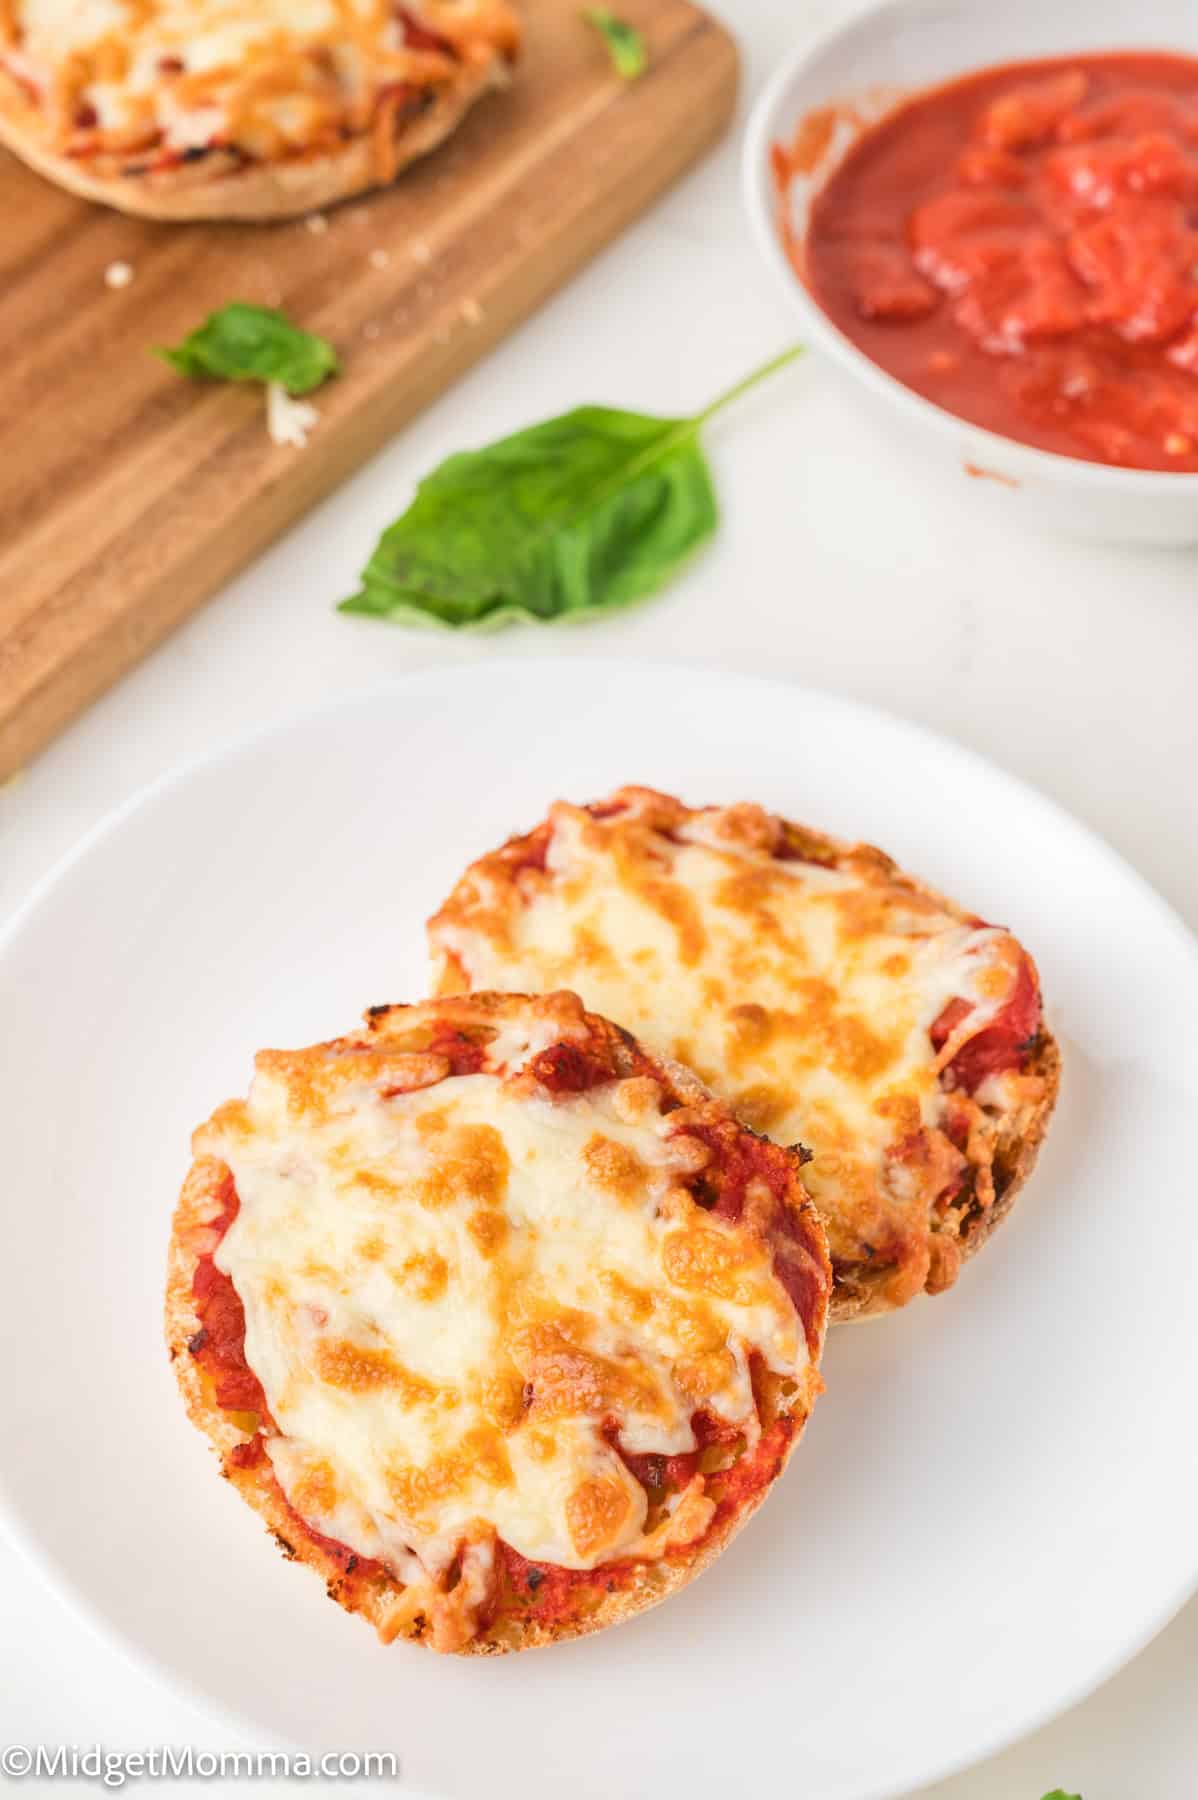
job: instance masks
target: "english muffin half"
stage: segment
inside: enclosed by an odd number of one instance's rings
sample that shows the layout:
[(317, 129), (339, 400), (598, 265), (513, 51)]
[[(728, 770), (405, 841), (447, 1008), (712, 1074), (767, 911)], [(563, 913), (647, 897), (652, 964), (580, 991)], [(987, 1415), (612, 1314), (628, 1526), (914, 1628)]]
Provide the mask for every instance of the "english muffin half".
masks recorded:
[(64, 7), (59, 0), (8, 0), (0, 9), (0, 141), (57, 184), (130, 213), (166, 219), (270, 219), (306, 212), (383, 183), (445, 138), (482, 92), (504, 81), (519, 44), (519, 24), (504, 0), (310, 0), (300, 9), (281, 0), (128, 0)]
[(1031, 1169), (1057, 1094), (1060, 1057), (1043, 1020), (1036, 966), (1014, 937), (947, 900), (870, 846), (846, 844), (749, 804), (694, 809), (648, 788), (629, 787), (592, 806), (555, 803), (544, 823), (471, 865), (429, 926), (437, 991), (573, 987), (593, 1007), (626, 1025), (652, 1050), (688, 1064), (747, 1124), (784, 1144), (801, 1142), (814, 1152), (804, 1178), (826, 1225), (836, 1278), (833, 1318), (879, 1313), (948, 1286), (1006, 1213)]
[(174, 1221), (166, 1309), (168, 1343), (190, 1415), (217, 1447), (224, 1472), (292, 1556), (318, 1570), (339, 1604), (368, 1618), (385, 1641), (406, 1636), (443, 1651), (500, 1652), (548, 1644), (627, 1619), (681, 1587), (713, 1559), (764, 1498), (794, 1449), (814, 1400), (832, 1278), (822, 1228), (801, 1183), (800, 1157), (752, 1134), (684, 1072), (648, 1055), (626, 1034), (563, 993), (536, 998), (487, 994), (372, 1010), (362, 1031), (303, 1051), (260, 1053), (248, 1099), (223, 1106), (201, 1130)]

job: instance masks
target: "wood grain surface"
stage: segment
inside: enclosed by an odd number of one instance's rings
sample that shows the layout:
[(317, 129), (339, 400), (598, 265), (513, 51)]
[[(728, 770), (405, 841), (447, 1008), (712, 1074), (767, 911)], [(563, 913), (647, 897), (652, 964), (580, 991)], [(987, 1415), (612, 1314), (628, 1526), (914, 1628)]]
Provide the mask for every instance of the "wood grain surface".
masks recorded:
[[(724, 129), (734, 105), (738, 59), (728, 34), (684, 0), (628, 0), (619, 10), (645, 31), (653, 61), (640, 81), (620, 82), (573, 0), (527, 0), (525, 57), (509, 90), (483, 100), (444, 148), (405, 174), (393, 189), (333, 209), (322, 219), (261, 226), (138, 222), (66, 195), (0, 151), (0, 779), (13, 771), (270, 540), (388, 439), (638, 213)], [(322, 416), (304, 451), (272, 446), (265, 432), (261, 389), (187, 383), (148, 350), (177, 340), (210, 310), (235, 297), (278, 306), (337, 345), (345, 373), (314, 396)], [(121, 260), (134, 270), (127, 287), (109, 288), (104, 271)]]

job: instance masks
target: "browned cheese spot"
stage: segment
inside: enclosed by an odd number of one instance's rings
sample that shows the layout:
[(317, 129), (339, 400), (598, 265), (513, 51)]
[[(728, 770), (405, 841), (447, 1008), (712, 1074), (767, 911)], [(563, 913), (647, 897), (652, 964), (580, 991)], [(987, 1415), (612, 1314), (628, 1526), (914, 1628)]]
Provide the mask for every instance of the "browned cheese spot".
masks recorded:
[(923, 1122), (919, 1098), (911, 1092), (893, 1091), (882, 1096), (874, 1102), (872, 1110), (879, 1116), (891, 1122), (895, 1141), (900, 1140), (920, 1130)]
[(573, 964), (594, 972), (612, 969), (616, 962), (610, 949), (596, 929), (588, 924), (576, 926), (573, 936), (570, 959)]
[(590, 1478), (582, 1482), (568, 1497), (565, 1508), (567, 1525), (576, 1550), (580, 1556), (591, 1557), (613, 1542), (627, 1518), (631, 1503), (627, 1489), (614, 1478)]
[(792, 1106), (792, 1097), (780, 1087), (760, 1081), (742, 1089), (733, 1098), (733, 1108), (739, 1118), (753, 1130), (767, 1135), (782, 1123)]
[(653, 1314), (655, 1302), (653, 1294), (631, 1282), (615, 1270), (600, 1271), (599, 1279), (620, 1316), (636, 1323), (643, 1323)]
[(503, 1213), (489, 1208), (480, 1208), (471, 1214), (466, 1223), (466, 1227), (480, 1254), (490, 1260), (502, 1246), (508, 1234), (508, 1223)]
[(682, 1392), (696, 1404), (716, 1394), (732, 1380), (736, 1371), (735, 1359), (729, 1350), (721, 1348), (678, 1363), (674, 1371), (675, 1379)]
[(431, 1510), (477, 1481), (493, 1489), (509, 1487), (513, 1478), (511, 1464), (501, 1436), (494, 1428), (480, 1426), (467, 1433), (454, 1449), (436, 1457), (423, 1467), (395, 1465), (388, 1469), (386, 1479), (391, 1498), (401, 1513), (419, 1524)]
[(642, 1192), (648, 1176), (646, 1166), (631, 1148), (596, 1132), (583, 1147), (583, 1158), (589, 1175), (597, 1187), (620, 1198), (632, 1199)]
[(399, 1187), (395, 1181), (376, 1170), (363, 1168), (355, 1171), (352, 1179), (354, 1185), (384, 1199), (393, 1200), (399, 1196)]
[(662, 855), (649, 837), (642, 843), (640, 835), (629, 833), (612, 841), (616, 867), (623, 886), (668, 923), (675, 932), (679, 958), (684, 966), (692, 967), (699, 963), (707, 947), (707, 936), (699, 905), (688, 889), (670, 878)]
[(323, 1460), (310, 1465), (295, 1484), (290, 1495), (290, 1504), (303, 1517), (319, 1516), (328, 1517), (335, 1511), (338, 1501), (338, 1495), (334, 1471), (328, 1462)]
[(467, 1197), (493, 1207), (501, 1204), (506, 1191), (511, 1162), (500, 1133), (488, 1123), (454, 1126), (432, 1146), (433, 1166), (416, 1184), (417, 1197), (423, 1205), (435, 1209)]
[(216, 1132), (241, 1139), (249, 1139), (253, 1134), (254, 1127), (251, 1122), (247, 1105), (243, 1100), (231, 1100), (219, 1106), (204, 1129), (205, 1133)]
[(447, 1291), (449, 1271), (445, 1259), (434, 1250), (409, 1254), (400, 1265), (389, 1272), (399, 1286), (419, 1300), (430, 1303), (440, 1298)]
[(746, 1060), (758, 1055), (769, 1043), (776, 1030), (776, 1022), (772, 1014), (761, 1004), (749, 1002), (733, 1005), (726, 1015), (730, 1042), (728, 1053), (730, 1062)]
[(750, 1304), (755, 1296), (752, 1282), (747, 1279), (748, 1261), (744, 1250), (731, 1235), (708, 1227), (697, 1226), (689, 1230), (671, 1232), (663, 1242), (663, 1263), (667, 1276), (676, 1286), (739, 1304)]
[(940, 913), (939, 902), (914, 890), (886, 881), (869, 881), (864, 884), (834, 891), (826, 897), (839, 914), (839, 931), (843, 942), (886, 935), (894, 929), (896, 912), (930, 918)]
[(451, 1407), (458, 1400), (452, 1389), (442, 1387), (409, 1369), (387, 1349), (377, 1349), (356, 1344), (349, 1340), (325, 1338), (319, 1344), (315, 1353), (316, 1373), (325, 1384), (356, 1394), (382, 1390), (394, 1392), (404, 1405), (437, 1404)]
[[(784, 926), (776, 908), (776, 902), (788, 898), (787, 886), (792, 879), (770, 865), (741, 867), (725, 877), (713, 891), (714, 903), (739, 917), (749, 929), (750, 941), (735, 947), (730, 960), (740, 957), (743, 965), (758, 969), (763, 965), (752, 947), (752, 940), (766, 940), (798, 968), (808, 960), (806, 946), (798, 935)], [(733, 973), (740, 979), (740, 971), (733, 960)]]
[(292, 1116), (323, 1120), (332, 1116), (343, 1093), (367, 1085), (393, 1093), (414, 1091), (434, 1084), (450, 1072), (448, 1060), (442, 1056), (397, 1052), (371, 1043), (338, 1045), (333, 1054), (323, 1047), (298, 1051), (261, 1051), (255, 1059), (255, 1068), (281, 1081), (287, 1092), (288, 1108)]
[(634, 1358), (618, 1359), (596, 1354), (577, 1341), (581, 1331), (569, 1313), (563, 1312), (555, 1317), (514, 1328), (508, 1340), (508, 1353), (530, 1387), (533, 1415), (543, 1419), (566, 1415), (599, 1417), (634, 1409), (666, 1414), (667, 1403), (648, 1370)]
[(480, 1382), (477, 1394), (478, 1403), (491, 1425), (502, 1432), (509, 1432), (521, 1422), (527, 1411), (523, 1379), (514, 1369), (484, 1377)]
[(805, 977), (793, 984), (798, 1008), (769, 1010), (750, 1004), (732, 1008), (726, 1056), (731, 1072), (754, 1072), (763, 1052), (785, 1038), (791, 1042), (793, 1061), (824, 1067), (857, 1083), (876, 1080), (900, 1053), (897, 1041), (874, 1032), (862, 1016), (838, 1009), (836, 988), (826, 981)]

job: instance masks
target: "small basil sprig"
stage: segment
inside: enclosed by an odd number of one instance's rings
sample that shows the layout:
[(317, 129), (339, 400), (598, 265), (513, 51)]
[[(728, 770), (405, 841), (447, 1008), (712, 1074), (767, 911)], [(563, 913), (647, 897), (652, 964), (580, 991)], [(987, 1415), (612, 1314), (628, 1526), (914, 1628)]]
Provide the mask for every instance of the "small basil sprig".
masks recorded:
[(1081, 1795), (1069, 1795), (1059, 1788), (1044, 1796), (1042, 1800), (1082, 1800)]
[(614, 70), (625, 80), (634, 80), (644, 73), (648, 65), (648, 53), (644, 38), (634, 27), (603, 6), (583, 10), (582, 18), (605, 39)]
[(798, 345), (772, 359), (691, 418), (662, 418), (597, 406), (581, 407), (477, 450), (451, 456), (422, 481), (408, 510), (384, 531), (362, 577), (361, 590), (341, 604), (341, 610), (399, 621), (472, 628), (519, 618), (541, 621), (594, 615), (634, 601), (660, 588), (716, 528), (718, 512), (711, 476), (700, 442), (701, 428), (715, 413), (802, 353)]
[(282, 312), (250, 303), (234, 302), (216, 310), (177, 346), (160, 348), (157, 352), (187, 377), (277, 384), (294, 396), (308, 393), (340, 369), (336, 352), (326, 340), (293, 324)]

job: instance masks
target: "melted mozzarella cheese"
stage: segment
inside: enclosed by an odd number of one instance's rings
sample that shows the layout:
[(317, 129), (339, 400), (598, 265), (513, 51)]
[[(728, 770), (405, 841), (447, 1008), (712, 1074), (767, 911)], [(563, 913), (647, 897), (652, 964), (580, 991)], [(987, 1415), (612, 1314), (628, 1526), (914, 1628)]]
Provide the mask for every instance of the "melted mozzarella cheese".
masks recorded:
[(96, 42), (110, 33), (123, 29), (129, 22), (129, 10), (122, 0), (23, 0), (17, 9), (25, 38), (35, 50), (56, 46), (61, 56)]
[[(17, 9), (27, 42), (38, 51), (53, 51), (60, 59), (73, 52), (85, 51), (116, 32), (136, 41), (137, 28), (152, 35), (163, 48), (186, 46), (190, 68), (205, 69), (236, 60), (248, 46), (284, 32), (298, 36), (329, 28), (339, 17), (335, 0), (256, 0), (251, 8), (239, 0), (111, 0), (18, 0)], [(373, 9), (369, 4), (355, 6), (353, 10), (367, 16)], [(133, 60), (138, 62), (147, 50), (138, 44)]]
[[(551, 1095), (515, 1072), (547, 1040), (535, 1019), (520, 1045), (508, 1023), (500, 1036), (509, 1071), (437, 1079), (437, 1059), (360, 1049), (312, 1069), (311, 1054), (261, 1056), (248, 1103), (223, 1109), (198, 1138), (198, 1149), (228, 1163), (241, 1205), (215, 1256), (244, 1304), (246, 1356), (281, 1434), (266, 1445), (286, 1497), (310, 1525), (412, 1580), (415, 1569), (442, 1576), (466, 1541), (494, 1532), (527, 1558), (586, 1569), (642, 1544), (647, 1498), (607, 1436), (613, 1418), (627, 1452), (675, 1454), (696, 1448), (691, 1418), (700, 1406), (738, 1425), (750, 1442), (758, 1428), (748, 1363), (755, 1351), (773, 1371), (795, 1378), (808, 1364), (804, 1333), (759, 1238), (702, 1210), (679, 1181), (704, 1160), (704, 1150), (659, 1112), (661, 1090), (646, 1078), (610, 1083), (580, 1095)], [(405, 1060), (428, 1085), (401, 1092)]]
[(1019, 951), (1007, 932), (962, 922), (931, 897), (870, 872), (781, 859), (729, 835), (720, 812), (694, 814), (668, 835), (623, 814), (596, 819), (580, 807), (554, 805), (544, 876), (531, 870), (505, 895), (480, 864), (429, 927), (439, 982), (456, 985), (446, 955), (454, 956), (470, 987), (520, 991), (572, 987), (589, 1007), (624, 1024), (649, 1047), (687, 1063), (749, 1124), (783, 1143), (803, 1142), (816, 1152), (803, 1177), (825, 1217), (834, 1258), (852, 1261), (885, 1245), (896, 1212), (920, 1210), (925, 1233), (928, 1195), (892, 1152), (915, 1132), (938, 1121), (945, 1101), (929, 1030), (951, 999), (971, 1002), (970, 1029), (980, 1029), (1010, 993)]
[(64, 116), (53, 121), (65, 137), (76, 127), (112, 134), (114, 147), (158, 144), (175, 151), (233, 142), (253, 156), (301, 148), (345, 124), (361, 131), (369, 121), (359, 113), (383, 87), (428, 70), (430, 57), (407, 52), (398, 12), (381, 0), (183, 0), (14, 0), (16, 32), (7, 50), (0, 26), (0, 56)]

